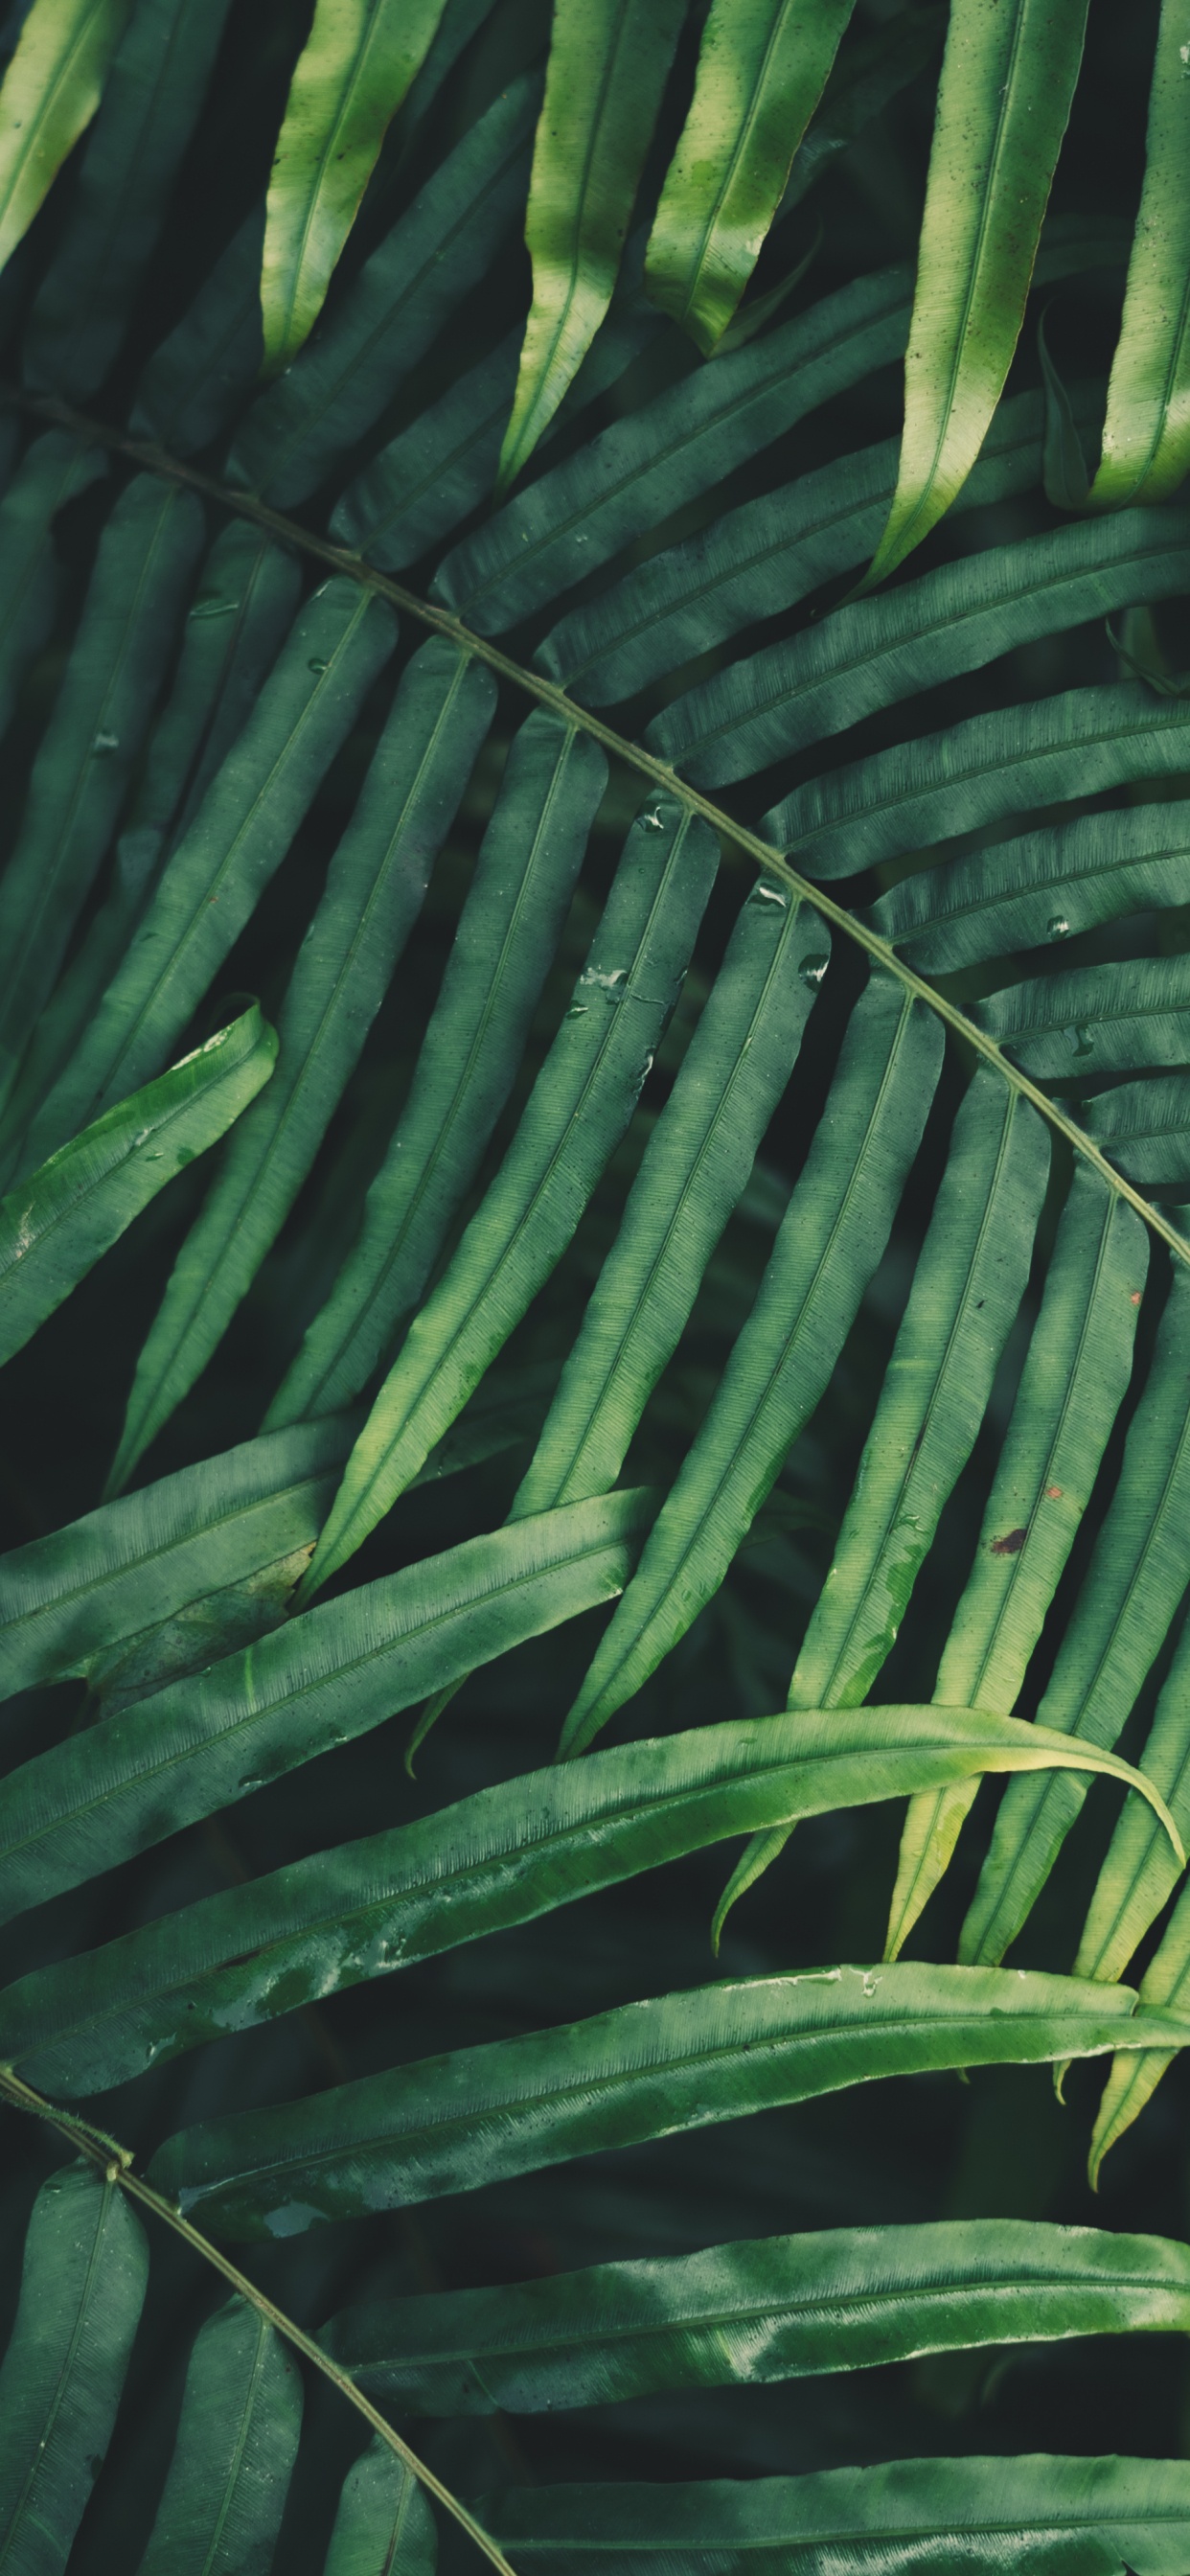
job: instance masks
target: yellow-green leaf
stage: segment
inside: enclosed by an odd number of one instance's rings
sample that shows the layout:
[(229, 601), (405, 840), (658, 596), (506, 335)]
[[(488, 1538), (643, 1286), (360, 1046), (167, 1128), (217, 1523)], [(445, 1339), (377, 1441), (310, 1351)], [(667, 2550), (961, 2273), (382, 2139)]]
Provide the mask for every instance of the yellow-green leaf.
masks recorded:
[(331, 277), (353, 223), (391, 118), (404, 99), (437, 30), (446, 0), (318, 0), (310, 36), (294, 71), (269, 185), (261, 283), (266, 374), (275, 374), (288, 365), (309, 334), (323, 303)]
[(702, 41), (693, 103), (664, 186), (647, 252), (646, 285), (651, 299), (678, 320), (705, 353), (712, 351), (732, 318), (783, 196), (795, 152), (820, 97), (855, 0), (714, 0)]
[(906, 414), (897, 486), (888, 521), (864, 586), (883, 578), (919, 544), (954, 499), (974, 463), (1003, 387), (1019, 334), (1050, 187), (1082, 55), (1088, 0), (952, 0), (926, 195), (914, 307), (906, 363)]
[(110, 65), (130, 12), (131, 0), (34, 0), (0, 90), (0, 267), (7, 261), (35, 216), (59, 168), (96, 112)]
[(533, 270), (533, 300), (524, 342), (513, 409), (500, 457), (499, 486), (505, 488), (522, 468), (562, 399), (609, 306), (637, 187), (685, 10), (685, 0), (555, 0), (554, 27), (543, 110), (537, 131), (525, 235)]
[(1120, 337), (1112, 367), (1100, 465), (1089, 497), (1091, 506), (1116, 506), (1141, 499), (1151, 503), (1167, 498), (1190, 469), (1190, 194), (1186, 182), (1190, 140), (1190, 0), (1163, 0), (1149, 112), (1146, 170), (1129, 269)]

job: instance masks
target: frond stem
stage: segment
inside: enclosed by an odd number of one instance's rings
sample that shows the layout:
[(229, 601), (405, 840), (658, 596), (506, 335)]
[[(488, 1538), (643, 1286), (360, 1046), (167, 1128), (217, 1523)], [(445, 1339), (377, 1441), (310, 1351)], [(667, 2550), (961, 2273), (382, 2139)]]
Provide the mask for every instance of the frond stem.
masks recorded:
[(516, 2576), (498, 2545), (461, 2502), (403, 2440), (350, 2376), (177, 2208), (135, 2172), (132, 2152), (102, 2131), (37, 2093), (9, 2068), (0, 2068), (0, 2096), (16, 2109), (43, 2120), (93, 2163), (97, 2169), (187, 2242), (258, 2313), (339, 2391), (441, 2506), (457, 2522), (501, 2576)]
[(196, 493), (384, 599), (416, 621), (443, 636), (566, 723), (598, 742), (610, 756), (707, 821), (720, 836), (781, 882), (931, 1009), (1049, 1123), (1118, 1196), (1127, 1202), (1180, 1262), (1190, 1267), (1190, 1240), (1116, 1170), (1068, 1112), (1011, 1063), (996, 1042), (897, 956), (893, 947), (790, 866), (783, 855), (657, 758), (570, 697), (564, 689), (521, 664), (447, 610), (425, 600), (355, 554), (274, 509), (251, 492), (235, 490), (182, 459), (77, 410), (59, 398), (0, 384), (0, 400)]

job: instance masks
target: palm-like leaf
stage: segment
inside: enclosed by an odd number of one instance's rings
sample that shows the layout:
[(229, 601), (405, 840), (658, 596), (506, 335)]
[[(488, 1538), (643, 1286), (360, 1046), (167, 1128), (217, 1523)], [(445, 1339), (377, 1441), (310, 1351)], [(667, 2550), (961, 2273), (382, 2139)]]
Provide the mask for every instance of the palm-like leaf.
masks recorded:
[[(655, 307), (719, 342), (772, 221), (847, 10), (715, 6), (668, 179), (653, 139), (684, 13), (568, 5), (548, 62), (478, 94), (412, 192), (381, 129), (423, 53), (402, 142), (486, 12), (478, 0), (417, 12), (380, 68), (393, 12), (323, 6), (293, 74), (283, 162), (138, 371), (126, 433), (69, 412), (115, 360), (217, 48), (220, 16), (140, 0), (34, 294), (21, 365), (37, 434), (10, 452), (0, 515), (0, 712), (54, 629), (57, 533), (82, 495), (98, 538), (2, 881), (9, 1348), (15, 1350), (182, 1163), (237, 1122), (144, 1338), (111, 1486), (126, 1483), (206, 1370), (201, 1460), (28, 1542), (0, 1565), (0, 1666), (8, 1695), (84, 1676), (88, 1724), (19, 1741), (3, 1822), (3, 1916), (69, 1899), (0, 2001), (0, 2090), (59, 2119), (88, 2159), (38, 2205), (0, 2435), (19, 2566), (62, 2566), (112, 2424), (144, 2269), (125, 2193), (169, 2223), (257, 2241), (635, 2148), (891, 2075), (1111, 2056), (1094, 2156), (1118, 2138), (1190, 2033), (1184, 1896), (1136, 1993), (1117, 1982), (1178, 1881), (1186, 1829), (1186, 1239), (1141, 1193), (1190, 1175), (1190, 989), (1174, 916), (1189, 894), (1186, 704), (1060, 640), (1187, 589), (1187, 522), (1161, 508), (1055, 527), (1043, 517), (1041, 397), (997, 401), (1033, 274), (1079, 275), (1103, 252), (1102, 226), (1040, 223), (1081, 42), (1081, 9), (953, 15), (919, 277), (884, 268), (767, 327), (764, 296), (702, 369)], [(289, 2339), (352, 2395), (379, 2439), (344, 2487), (327, 2568), (433, 2568), (421, 2476), (368, 2398), (470, 2413), (778, 2377), (1008, 2341), (1185, 2325), (1185, 2260), (1176, 2245), (958, 2220), (574, 2269), (544, 2287), (394, 2300), (311, 2339), (200, 2235), (237, 2297), (199, 2332), (145, 2568), (266, 2561), (299, 2445)], [(889, 2546), (1031, 2566), (1179, 2568), (1190, 2508), (1180, 2467), (1053, 2458), (834, 2471), (802, 2480), (515, 2495), (492, 2505), (490, 2555), (743, 2553), (858, 2568)], [(530, 1941), (541, 1917), (744, 1835), (717, 1924), (803, 1819), (909, 1798), (889, 1946), (896, 1953), (945, 1873), (986, 1772), (1010, 1776), (953, 1965), (788, 1968), (700, 1985), (697, 1962), (559, 2004), (548, 1982), (499, 2024), (451, 2015), (468, 1943)], [(426, 1700), (420, 1732), (473, 1671), (556, 1639), (545, 1717), (562, 1720), (566, 1625), (621, 1597), (598, 1637), (577, 1629), (567, 1755), (622, 1713), (634, 1740), (545, 1771), (493, 1744), (436, 1812), (343, 1840), (334, 1784), (365, 1758), (373, 1808), (397, 1778), (385, 1721)], [(299, 2012), (432, 1958), (442, 2019), (306, 2093), (286, 2054)], [(1161, 498), (1178, 456), (1176, 330), (1153, 356), (1142, 236), (1108, 410), (1133, 497)], [(1127, 1793), (1070, 1976), (1001, 1966), (1100, 1774)], [(150, 2181), (62, 2108), (229, 2034), (275, 2058), (256, 2087), (202, 2074), (169, 2098)], [(736, 1619), (764, 1549), (809, 1596), (799, 1645), (783, 1594), (777, 1685), (692, 1724), (698, 1640)], [(196, 1890), (170, 1839), (307, 1772), (316, 1820), (247, 1881)], [(796, 473), (788, 433), (906, 352), (909, 429)], [(293, 1304), (265, 1431), (217, 1451), (230, 1331)], [(831, 608), (825, 583), (900, 560), (953, 498), (1002, 511), (889, 592)], [(826, 1581), (789, 1544), (814, 1518), (798, 1480), (822, 1425), (843, 1459)], [(281, 907), (290, 980), (258, 1004), (229, 1015), (220, 981)], [(925, 1652), (943, 1533), (964, 1494), (977, 1508), (923, 1682), (887, 1658)], [(90, 1883), (166, 1846), (157, 1893), (114, 1933)], [(501, 262), (529, 190), (535, 301), (523, 349)], [(850, 1328), (896, 1269), (885, 1359), (855, 1392)], [(138, 162), (101, 263), (90, 215), (135, 134)], [(1166, 8), (1144, 226), (1168, 183)], [(302, 345), (372, 170), (358, 262)], [(1113, 1752), (1152, 1675), (1161, 1689), (1139, 1772)], [(487, 500), (502, 442), (507, 480), (556, 422), (556, 442), (502, 507)], [(168, 1065), (212, 993), (223, 1034)], [(45, 14), (38, 0), (0, 105), (11, 110)], [(1019, 655), (1047, 644), (1055, 685), (1032, 697)], [(323, 892), (302, 872), (319, 834), (334, 848)], [(400, 1089), (368, 1085), (394, 1030)], [(486, 827), (465, 896), (458, 833)], [(845, 36), (819, 135), (852, 76)], [(476, 347), (444, 341), (491, 298)], [(85, 343), (68, 320), (102, 269)], [(482, 1479), (516, 1445), (516, 1491)]]

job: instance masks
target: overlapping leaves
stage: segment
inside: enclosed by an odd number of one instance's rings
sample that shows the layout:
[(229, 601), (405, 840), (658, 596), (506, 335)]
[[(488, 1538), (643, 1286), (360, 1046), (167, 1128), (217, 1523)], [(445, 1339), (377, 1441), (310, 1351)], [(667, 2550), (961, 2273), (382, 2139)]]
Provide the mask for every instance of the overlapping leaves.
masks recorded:
[[(159, 2190), (218, 2235), (283, 2238), (896, 2073), (1110, 2056), (1097, 2156), (1121, 2133), (1189, 2033), (1185, 1897), (1137, 1991), (1118, 1982), (1177, 1882), (1190, 1825), (1185, 1650), (1187, 1265), (1176, 1222), (1147, 1224), (1133, 1184), (1176, 1187), (1190, 1171), (1189, 984), (1143, 932), (1066, 969), (1061, 945), (1086, 930), (1172, 911), (1190, 882), (1184, 805), (1160, 792), (1188, 766), (1186, 712), (1137, 682), (1092, 684), (925, 730), (912, 701), (957, 673), (1187, 586), (1181, 513), (1040, 524), (895, 589), (789, 624), (811, 594), (862, 563), (890, 506), (901, 535), (923, 524), (979, 446), (1016, 324), (984, 375), (948, 389), (911, 492), (888, 444), (721, 510), (716, 488), (803, 417), (898, 356), (912, 331), (904, 272), (883, 272), (731, 346), (711, 368), (656, 392), (479, 521), (511, 398), (515, 350), (505, 344), (389, 437), (391, 404), (508, 237), (523, 192), (538, 91), (532, 75), (508, 88), (456, 144), (362, 265), (322, 332), (262, 394), (250, 223), (143, 373), (136, 424), (221, 442), (217, 533), (165, 462), (117, 484), (2, 896), (15, 963), (4, 1023), (13, 1350), (174, 1168), (237, 1118), (176, 1260), (132, 1387), (113, 1496), (215, 1354), (278, 1237), (392, 985), (400, 1005), (418, 972), (418, 916), (494, 723), (484, 637), (508, 635), (512, 686), (545, 701), (515, 729), (410, 1083), (266, 1429), (230, 1453), (106, 1503), (0, 1566), (0, 1656), (8, 1690), (84, 1675), (92, 1721), (22, 1761), (6, 1790), (2, 1904), (9, 1915), (115, 1867), (613, 1599), (558, 1749), (538, 1768), (412, 1824), (289, 1861), (75, 1955), (49, 1957), (0, 1997), (0, 2051), (50, 2099), (81, 2096), (745, 1834), (721, 1913), (806, 1816), (906, 1796), (890, 1953), (943, 1875), (985, 1772), (1010, 1780), (954, 1965), (886, 1962), (688, 1984), (674, 1991), (188, 2123), (157, 2150)], [(454, 2412), (729, 2383), (1021, 2338), (1186, 2325), (1182, 2250), (1000, 2223), (713, 2247), (683, 2264), (348, 2314), (324, 2349), (392, 2401)], [(710, 2535), (784, 2563), (860, 2566), (927, 2533), (936, 2557), (985, 2544), (1009, 2563), (1180, 2566), (1190, 2500), (1179, 2465), (1066, 2460), (898, 2466), (750, 2486), (494, 2499), (491, 2527), (528, 2564), (576, 2545), (686, 2560)], [(913, 1276), (784, 1711), (587, 1752), (733, 1579), (895, 1233)], [(73, 2168), (38, 2207), (12, 2360), (0, 2499), (62, 2561), (105, 2446), (143, 2284), (144, 2247), (108, 2177)], [(233, 2304), (197, 2344), (146, 2568), (210, 2564), (213, 2519), (270, 2547), (299, 2435), (293, 2371), (258, 2306)], [(288, 262), (291, 317), (327, 272), (366, 178), (372, 65), (431, 77), (467, 11), (335, 12), (323, 1), (275, 181), (265, 259)], [(788, 113), (785, 12), (710, 12), (689, 133), (719, 134), (717, 223), (692, 253), (689, 153), (675, 162), (646, 265), (666, 305), (722, 318), (783, 182), (769, 115)], [(662, 1493), (618, 1482), (710, 1278), (774, 1115), (799, 1122), (796, 1178)], [(199, 1052), (168, 1065), (347, 747), (367, 745), (327, 877), (270, 1032), (253, 1006)], [(508, 1441), (528, 1452), (506, 1523), (308, 1606), (414, 1486)], [(938, 1531), (1007, 1385), (983, 1523), (930, 1703), (873, 1704)], [(1001, 1965), (1097, 1773), (1128, 1791), (1070, 1977)], [(54, 513), (93, 472), (68, 430), (35, 437), (11, 465), (0, 543), (20, 640), (52, 614)], [(653, 325), (614, 305), (614, 222), (594, 300), (611, 308), (591, 360), (562, 298), (539, 297), (543, 362), (519, 407), (571, 416), (629, 364)], [(349, 2478), (328, 2565), (428, 2567), (433, 2535), (406, 2471), (382, 2448)], [(389, 564), (449, 551), (433, 576), (443, 632), (411, 650), (382, 584), (342, 561), (299, 600), (306, 530), (253, 507), (309, 505)], [(644, 749), (622, 740), (650, 790), (595, 854), (607, 772), (587, 707), (660, 691)], [(722, 854), (740, 833), (686, 792), (762, 778), (761, 869), (731, 884), (723, 960), (703, 944)], [(1043, 412), (1033, 396), (998, 411), (963, 499), (1037, 492)], [(590, 10), (592, 149), (644, 158), (618, 112), (631, 7)], [(560, 1281), (570, 1294), (568, 1352), (500, 1409), (504, 1349)], [(55, 302), (80, 241), (58, 245), (33, 305), (39, 379), (53, 383)], [(720, 121), (720, 79), (768, 136), (767, 198)], [(536, 130), (552, 256), (585, 222)], [(1169, 1640), (1152, 1733), (1138, 1772), (1113, 1752)], [(1058, 125), (1081, 33), (1077, 10), (1048, 14)], [(1021, 151), (1013, 91), (985, 139), (991, 192)], [(318, 83), (335, 94), (348, 168), (310, 148)], [(1057, 226), (1043, 243), (1049, 275), (1096, 254), (1094, 227)], [(891, 873), (862, 914), (822, 903), (820, 883)], [(964, 1013), (917, 976), (990, 969)], [(1033, 39), (1023, 5), (996, 32), (1014, 81)], [(901, 738), (871, 751), (849, 729), (895, 706)], [(647, 1147), (619, 1196), (618, 1159), (646, 1097)], [(651, 30), (658, 91), (680, 12)], [(1036, 1725), (1029, 1706), (1044, 1625), (1052, 1650)], [(844, 12), (815, 14), (823, 75)]]

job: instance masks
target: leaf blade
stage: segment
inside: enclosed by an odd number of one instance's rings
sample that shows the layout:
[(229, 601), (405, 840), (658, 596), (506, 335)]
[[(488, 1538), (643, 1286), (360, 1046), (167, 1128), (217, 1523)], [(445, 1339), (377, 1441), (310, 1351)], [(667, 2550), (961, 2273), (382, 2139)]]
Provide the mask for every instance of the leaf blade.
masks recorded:
[(427, 54), (443, 14), (444, 0), (360, 0), (344, 9), (341, 0), (318, 0), (312, 28), (293, 73), (269, 186), (261, 281), (266, 375), (276, 375), (296, 357), (320, 312), (331, 276), (357, 213), (387, 128)]
[(69, 2098), (108, 2087), (229, 2030), (249, 2028), (345, 1988), (539, 1915), (741, 1831), (793, 1826), (799, 1819), (992, 1772), (1043, 1769), (1056, 1761), (1134, 1782), (1138, 1776), (1112, 1756), (988, 1711), (889, 1706), (876, 1709), (780, 1713), (596, 1753), (581, 1764), (557, 1766), (475, 1794), (440, 1814), (338, 1847), (185, 1907), (88, 1954), (33, 1971), (0, 1995), (0, 2047), (28, 2080)]
[(685, 0), (555, 0), (544, 106), (536, 135), (525, 232), (533, 270), (533, 295), (512, 411), (499, 458), (498, 489), (504, 490), (522, 469), (580, 365), (611, 299), (633, 202), (685, 11)]
[(742, 9), (730, 0), (715, 0), (703, 31), (694, 98), (663, 187), (649, 242), (646, 273), (648, 294), (688, 330), (705, 356), (713, 349), (731, 320), (782, 199), (794, 156), (821, 95), (851, 13), (854, 0), (816, 0), (808, 10), (791, 0), (746, 0)]
[(255, 1004), (199, 1049), (86, 1128), (0, 1202), (0, 1364), (19, 1350), (140, 1212), (183, 1165), (218, 1141), (271, 1075), (277, 1052), (277, 1037)]
[(867, 1971), (858, 1967), (722, 1983), (610, 2011), (587, 2021), (486, 2045), (350, 2084), (279, 2110), (232, 2114), (180, 2133), (156, 2152), (148, 2173), (196, 2222), (247, 2241), (286, 2235), (367, 2208), (399, 2206), (599, 2150), (818, 2095), (884, 2074), (981, 2063), (1029, 2062), (1190, 2040), (1190, 2025), (1137, 2009), (1132, 1991), (1040, 1974), (912, 1965)]
[(1021, 324), (1051, 182), (1080, 66), (1087, 13), (1086, 0), (1010, 0), (1010, 6), (989, 11), (977, 0), (952, 0), (938, 99), (906, 371), (906, 416), (897, 492), (866, 581), (874, 584), (896, 567), (941, 516), (972, 465), (1004, 384)]

